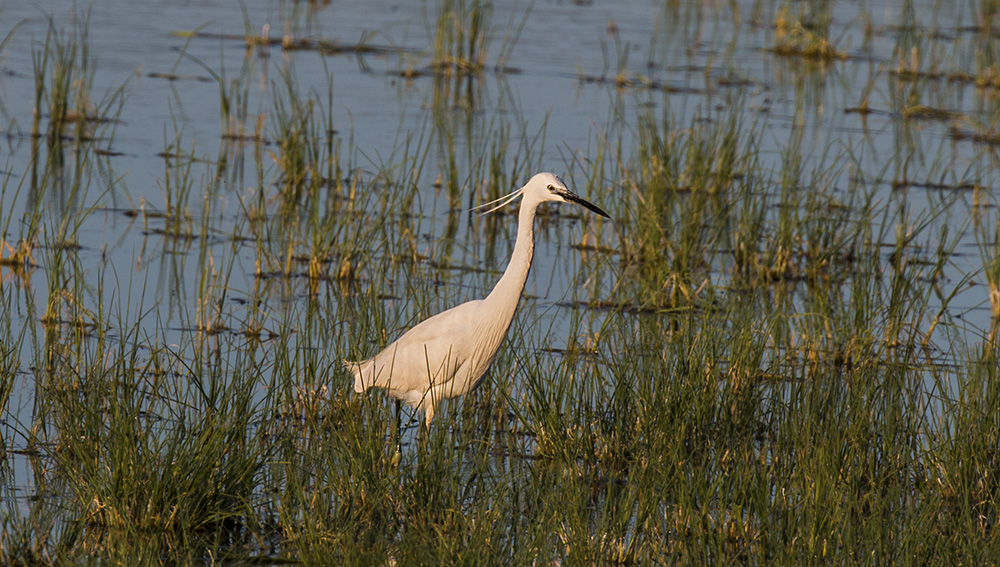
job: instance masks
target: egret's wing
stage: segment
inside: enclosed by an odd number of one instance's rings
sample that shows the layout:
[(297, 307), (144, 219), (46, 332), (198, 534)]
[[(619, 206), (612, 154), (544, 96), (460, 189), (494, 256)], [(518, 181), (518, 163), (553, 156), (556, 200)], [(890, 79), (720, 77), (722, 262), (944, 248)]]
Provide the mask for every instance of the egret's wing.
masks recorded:
[(474, 349), (476, 321), (479, 315), (477, 307), (483, 300), (476, 300), (465, 303), (433, 316), (413, 327), (371, 359), (372, 364), (365, 367), (365, 383), (403, 392), (414, 390), (425, 391), (430, 387), (432, 375), (435, 380), (447, 381), (451, 379), (454, 371)]
[(421, 322), (404, 333), (396, 342), (399, 346), (432, 341), (442, 338), (454, 337), (456, 339), (462, 335), (475, 319), (477, 310), (476, 306), (482, 303), (482, 300), (474, 300), (459, 305), (437, 314)]

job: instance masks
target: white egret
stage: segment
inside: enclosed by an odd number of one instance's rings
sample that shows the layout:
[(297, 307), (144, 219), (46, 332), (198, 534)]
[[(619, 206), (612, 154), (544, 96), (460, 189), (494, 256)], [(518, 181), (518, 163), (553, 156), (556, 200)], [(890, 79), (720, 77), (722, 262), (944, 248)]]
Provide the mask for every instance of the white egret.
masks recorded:
[(360, 362), (344, 361), (345, 367), (354, 374), (354, 390), (359, 393), (371, 387), (385, 388), (392, 395), (412, 407), (425, 411), (425, 423), (429, 425), (435, 413), (435, 408), (442, 400), (464, 395), (479, 384), (493, 361), (511, 323), (525, 283), (533, 255), (533, 222), (538, 205), (548, 201), (577, 203), (604, 217), (609, 217), (605, 211), (571, 192), (557, 176), (551, 173), (539, 173), (532, 177), (524, 186), (508, 195), (476, 208), (493, 207), (482, 214), (492, 212), (521, 197), (517, 235), (512, 256), (504, 273), (486, 298), (461, 304), (427, 319), (412, 328), (373, 357)]

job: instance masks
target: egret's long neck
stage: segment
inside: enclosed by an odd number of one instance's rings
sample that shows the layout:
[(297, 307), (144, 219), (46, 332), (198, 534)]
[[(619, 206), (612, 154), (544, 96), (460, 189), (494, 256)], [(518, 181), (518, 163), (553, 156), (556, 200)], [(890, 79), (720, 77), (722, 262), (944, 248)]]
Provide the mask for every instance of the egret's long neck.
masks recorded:
[(522, 200), (519, 212), (518, 231), (512, 256), (504, 273), (485, 301), (496, 306), (496, 313), (509, 321), (512, 317), (520, 298), (532, 260), (533, 252), (533, 224), (537, 203), (532, 203)]

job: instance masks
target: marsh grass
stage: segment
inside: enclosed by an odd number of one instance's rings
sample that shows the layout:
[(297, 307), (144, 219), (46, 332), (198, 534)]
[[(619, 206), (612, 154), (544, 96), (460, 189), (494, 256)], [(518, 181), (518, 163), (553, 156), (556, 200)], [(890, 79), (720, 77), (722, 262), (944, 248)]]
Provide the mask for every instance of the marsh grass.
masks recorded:
[(989, 227), (983, 222), (978, 222), (976, 231), (977, 243), (984, 267), (983, 273), (988, 291), (988, 296), (992, 317), (996, 319), (1000, 318), (1000, 225)]
[[(659, 119), (646, 114), (640, 118), (638, 149), (631, 180), (640, 190), (636, 195), (635, 209), (625, 214), (635, 214), (634, 223), (642, 238), (619, 237), (628, 259), (636, 265), (638, 292), (652, 308), (668, 308), (696, 304), (696, 292), (710, 282), (710, 274), (717, 263), (715, 256), (723, 236), (717, 231), (726, 224), (716, 220), (727, 217), (737, 186), (752, 191), (758, 182), (753, 171), (754, 147), (739, 140), (737, 120), (694, 119), (689, 129), (673, 129), (668, 115)], [(746, 238), (736, 238), (737, 262), (744, 264), (759, 260), (755, 251), (748, 253), (739, 249), (749, 245)], [(754, 224), (742, 223), (735, 226), (753, 228)]]
[(831, 2), (822, 1), (794, 5), (796, 11), (784, 4), (776, 15), (774, 25), (774, 45), (771, 50), (778, 55), (799, 57), (822, 62), (847, 59), (847, 55), (832, 45), (829, 35), (833, 7)]
[(445, 2), (436, 22), (433, 65), (442, 74), (476, 74), (482, 71), (486, 62), (486, 50), (489, 25), (492, 14), (492, 5), (476, 1), (457, 0)]
[[(195, 181), (192, 168), (197, 160), (195, 156), (196, 146), (192, 146), (190, 154), (182, 149), (183, 137), (180, 132), (176, 132), (174, 141), (168, 144), (162, 155), (164, 162), (163, 178), (160, 182), (160, 189), (163, 196), (164, 208), (162, 213), (152, 212), (153, 216), (162, 217), (164, 221), (163, 231), (175, 238), (194, 238), (194, 220), (190, 200)], [(146, 211), (143, 209), (144, 220), (148, 220)]]
[[(121, 342), (76, 340), (77, 348), (60, 356), (49, 372), (40, 394), (48, 405), (51, 434), (44, 442), (59, 449), (51, 455), (53, 467), (66, 471), (67, 497), (84, 505), (75, 517), (65, 519), (67, 530), (77, 535), (75, 544), (82, 551), (120, 561), (147, 560), (171, 549), (183, 549), (203, 556), (215, 546), (239, 540), (240, 527), (247, 521), (252, 485), (267, 459), (268, 446), (254, 446), (263, 440), (253, 434), (258, 426), (252, 422), (258, 393), (257, 370), (245, 351), (228, 352), (193, 366), (168, 349), (148, 350), (142, 346), (149, 343), (137, 321), (116, 320)], [(226, 371), (228, 382), (224, 387), (217, 382), (223, 368), (240, 371), (242, 378)], [(149, 546), (134, 547), (133, 538), (142, 538)], [(79, 365), (89, 369), (85, 376), (72, 371)]]
[[(70, 31), (60, 30), (50, 21), (43, 48), (33, 52), (35, 106), (32, 120), (31, 135), (34, 141), (43, 138), (47, 141), (48, 166), (55, 169), (61, 168), (65, 141), (72, 141), (74, 150), (77, 154), (88, 144), (99, 140), (104, 131), (98, 132), (96, 127), (112, 125), (116, 122), (124, 101), (124, 85), (110, 91), (100, 100), (94, 100), (92, 96), (94, 77), (93, 58), (88, 49), (88, 27), (84, 16), (84, 23), (75, 25)], [(39, 187), (37, 167), (32, 172), (32, 187)], [(43, 132), (42, 116), (49, 118)], [(114, 135), (111, 128), (112, 138), (104, 140), (109, 148)], [(37, 144), (32, 145), (36, 157), (39, 151)]]
[[(457, 86), (460, 77), (477, 77), (489, 69), (499, 74), (513, 70), (507, 64), (530, 13), (530, 6), (522, 10), (515, 9), (503, 30), (499, 46), (495, 41), (501, 30), (493, 26), (493, 4), (477, 0), (444, 0), (439, 3), (437, 16), (432, 28), (430, 73), (443, 77), (453, 77)], [(407, 67), (398, 73), (408, 79), (423, 74), (411, 67)], [(491, 49), (495, 49), (495, 62), (491, 67), (488, 63)]]
[[(421, 431), (418, 416), (377, 392), (355, 395), (340, 361), (372, 355), (421, 318), (489, 291), (511, 249), (514, 218), (508, 211), (482, 218), (464, 214), (465, 207), (500, 195), (545, 165), (547, 125), (474, 109), (508, 94), (478, 85), (456, 110), (451, 92), (432, 100), (422, 128), (400, 133), (388, 152), (372, 159), (334, 128), (335, 92), (304, 92), (290, 67), (280, 68), (261, 102), (249, 96), (254, 71), (249, 64), (220, 84), (222, 141), (251, 119), (247, 107), (270, 108), (267, 122), (254, 128), (251, 181), (224, 210), (219, 180), (229, 159), (200, 157), (178, 127), (164, 142), (163, 213), (146, 215), (144, 229), (159, 239), (177, 271), (167, 298), (139, 273), (73, 245), (93, 214), (89, 152), (59, 174), (68, 189), (55, 215), (28, 209), (27, 236), (4, 237), (23, 257), (0, 269), (39, 263), (45, 284), (0, 285), (0, 492), (0, 560), (7, 564), (103, 563), (514, 564), (985, 564), (1000, 551), (997, 464), (1000, 394), (995, 336), (970, 344), (953, 304), (958, 291), (985, 277), (986, 302), (996, 311), (996, 210), (980, 202), (973, 222), (954, 221), (966, 208), (963, 177), (931, 150), (920, 168), (909, 164), (926, 149), (900, 142), (909, 158), (887, 163), (873, 175), (860, 150), (810, 148), (797, 113), (776, 144), (768, 118), (748, 118), (743, 95), (720, 95), (694, 115), (674, 113), (666, 97), (659, 111), (640, 110), (636, 129), (606, 127), (583, 158), (566, 148), (567, 180), (612, 212), (612, 222), (564, 211), (539, 214), (537, 236), (570, 275), (562, 299), (526, 294), (503, 350), (480, 390), (444, 405), (432, 429)], [(444, 4), (474, 19), (446, 48), (476, 62), (490, 14), (469, 12), (477, 4)], [(54, 42), (36, 57), (40, 101), (58, 90), (47, 83)], [(982, 264), (969, 273), (954, 272), (973, 232)], [(53, 169), (36, 159), (38, 187), (54, 185)], [(823, 3), (809, 28), (825, 34)], [(19, 226), (4, 209), (4, 233)], [(3, 197), (18, 192), (4, 176)], [(900, 113), (894, 126), (913, 127)]]

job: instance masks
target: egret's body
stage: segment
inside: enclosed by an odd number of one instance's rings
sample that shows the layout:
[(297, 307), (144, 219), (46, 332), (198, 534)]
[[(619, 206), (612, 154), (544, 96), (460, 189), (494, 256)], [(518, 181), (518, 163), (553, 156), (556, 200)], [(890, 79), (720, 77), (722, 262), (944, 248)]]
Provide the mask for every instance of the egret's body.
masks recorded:
[(501, 203), (487, 213), (503, 206), (521, 196), (517, 236), (512, 257), (504, 273), (489, 295), (485, 299), (469, 301), (424, 320), (372, 358), (359, 362), (345, 361), (345, 365), (354, 375), (356, 393), (371, 387), (380, 387), (412, 407), (424, 410), (427, 425), (433, 419), (435, 406), (442, 400), (464, 395), (479, 384), (492, 362), (510, 326), (526, 280), (533, 254), (533, 223), (537, 206), (545, 201), (572, 202), (580, 204), (603, 216), (608, 216), (604, 211), (570, 192), (559, 178), (550, 173), (540, 173), (531, 178), (527, 184), (513, 193), (494, 202)]

